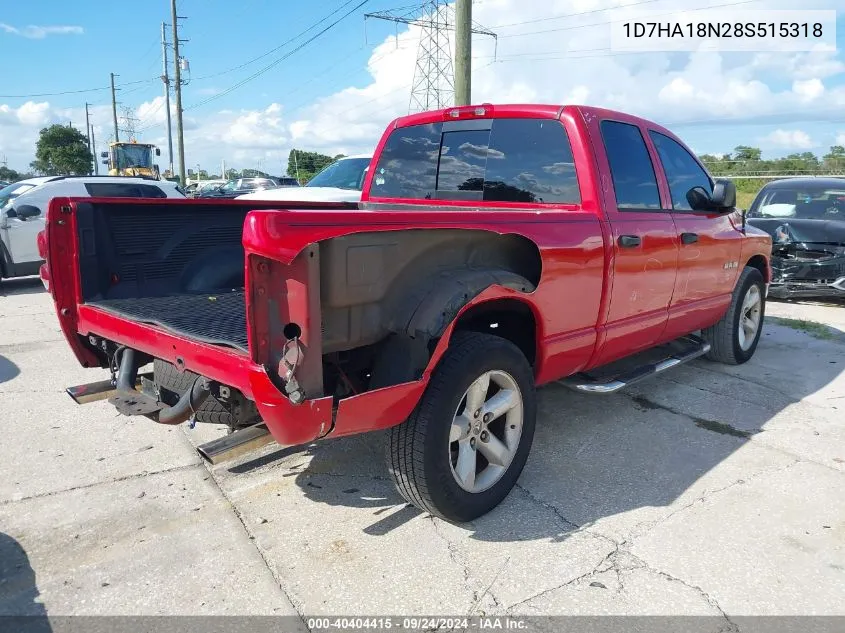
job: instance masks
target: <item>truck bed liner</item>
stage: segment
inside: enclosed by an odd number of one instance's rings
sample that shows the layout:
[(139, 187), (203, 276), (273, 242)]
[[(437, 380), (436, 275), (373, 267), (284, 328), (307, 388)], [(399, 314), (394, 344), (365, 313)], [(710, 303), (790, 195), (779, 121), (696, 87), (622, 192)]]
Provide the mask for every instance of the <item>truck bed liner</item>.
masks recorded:
[(241, 290), (215, 294), (185, 294), (173, 296), (102, 300), (88, 302), (88, 304), (130, 320), (159, 326), (177, 334), (207, 343), (227, 346), (248, 352), (246, 321), (245, 292)]

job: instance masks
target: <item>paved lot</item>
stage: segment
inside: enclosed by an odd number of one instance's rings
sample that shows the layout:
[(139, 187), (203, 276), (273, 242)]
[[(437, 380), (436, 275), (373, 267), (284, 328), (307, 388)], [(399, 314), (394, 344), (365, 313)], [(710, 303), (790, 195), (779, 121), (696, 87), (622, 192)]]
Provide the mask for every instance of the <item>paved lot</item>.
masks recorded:
[[(206, 469), (191, 446), (221, 434), (221, 428), (164, 428), (147, 421), (121, 418), (104, 402), (77, 408), (62, 392), (66, 385), (98, 379), (98, 372), (79, 369), (61, 337), (50, 302), (37, 281), (3, 282), (0, 298), (0, 613), (99, 614), (712, 614), (845, 614), (845, 344), (768, 324), (756, 357), (744, 367), (726, 367), (701, 360), (623, 394), (599, 399), (578, 395), (555, 385), (542, 390), (535, 446), (519, 485), (500, 508), (470, 525), (450, 525), (404, 506), (386, 478), (378, 434), (295, 449), (271, 448), (242, 462)], [(770, 303), (769, 314), (828, 322), (845, 336), (845, 307)]]

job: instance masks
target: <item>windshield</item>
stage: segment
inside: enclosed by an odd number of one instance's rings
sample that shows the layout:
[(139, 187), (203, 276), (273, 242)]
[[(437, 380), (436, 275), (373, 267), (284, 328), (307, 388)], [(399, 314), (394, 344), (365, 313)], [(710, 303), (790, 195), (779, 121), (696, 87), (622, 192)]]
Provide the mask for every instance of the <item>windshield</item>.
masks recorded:
[(150, 146), (140, 145), (132, 145), (130, 144), (113, 147), (115, 164), (118, 169), (122, 169), (135, 167), (140, 168), (152, 168), (152, 154)]
[(14, 183), (0, 189), (0, 208), (4, 207), (12, 200), (21, 194), (35, 187), (36, 185), (29, 183)]
[(339, 160), (327, 166), (307, 183), (306, 187), (332, 187), (351, 190), (362, 190), (365, 173), (370, 162), (370, 158), (360, 158), (356, 159), (345, 159)]
[(238, 180), (230, 180), (220, 187), (220, 192), (230, 192), (234, 191), (239, 188), (237, 187), (238, 183)]
[(845, 188), (833, 188), (815, 185), (799, 185), (793, 188), (779, 187), (761, 191), (748, 213), (748, 217), (838, 220), (845, 220)]

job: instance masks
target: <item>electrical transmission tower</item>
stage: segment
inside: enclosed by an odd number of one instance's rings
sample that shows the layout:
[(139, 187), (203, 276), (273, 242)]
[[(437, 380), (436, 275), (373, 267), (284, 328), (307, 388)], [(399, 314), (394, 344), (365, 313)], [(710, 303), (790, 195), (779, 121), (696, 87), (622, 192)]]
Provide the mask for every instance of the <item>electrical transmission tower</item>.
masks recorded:
[[(455, 18), (454, 7), (445, 0), (426, 0), (420, 5), (415, 7), (369, 13), (365, 14), (365, 19), (373, 18), (420, 27), (421, 33), (410, 98), (409, 112), (417, 112), (448, 107), (455, 104), (455, 82), (453, 64), (453, 52), (449, 33), (455, 30)], [(496, 39), (496, 34), (473, 22), (471, 33), (486, 35)]]
[(135, 136), (136, 134), (136, 123), (140, 120), (134, 116), (134, 109), (128, 106), (122, 106), (122, 118), (124, 125), (121, 130), (125, 132), (129, 140), (132, 141), (136, 140)]

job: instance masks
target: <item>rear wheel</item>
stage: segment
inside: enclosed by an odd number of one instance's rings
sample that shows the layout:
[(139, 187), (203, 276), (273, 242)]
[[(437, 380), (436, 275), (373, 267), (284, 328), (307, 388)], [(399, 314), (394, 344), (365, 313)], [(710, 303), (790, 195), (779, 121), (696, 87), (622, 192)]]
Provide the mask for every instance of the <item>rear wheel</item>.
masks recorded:
[(536, 399), (532, 369), (522, 352), (509, 341), (494, 336), (472, 332), (457, 332), (419, 404), (407, 421), (391, 430), (388, 451), (388, 466), (398, 490), (405, 499), (423, 510), (444, 519), (461, 522), (471, 520), (491, 510), (505, 498), (515, 484), (526, 462), (533, 438), (536, 414)]
[(747, 362), (755, 353), (762, 330), (765, 311), (765, 283), (759, 270), (747, 266), (741, 273), (733, 293), (731, 303), (726, 313), (718, 323), (702, 332), (703, 338), (711, 344), (711, 349), (706, 358), (728, 364), (741, 364)]

